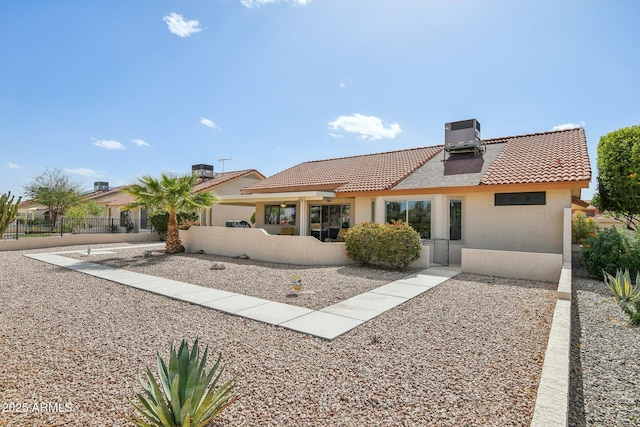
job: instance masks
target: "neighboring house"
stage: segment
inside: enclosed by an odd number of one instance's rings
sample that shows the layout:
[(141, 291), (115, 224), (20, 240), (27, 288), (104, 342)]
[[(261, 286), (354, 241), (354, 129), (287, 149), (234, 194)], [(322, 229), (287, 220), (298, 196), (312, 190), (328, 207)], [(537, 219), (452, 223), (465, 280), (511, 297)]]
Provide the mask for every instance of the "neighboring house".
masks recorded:
[[(193, 165), (192, 171), (200, 175), (200, 179), (194, 188), (194, 192), (210, 191), (216, 195), (223, 194), (237, 194), (241, 188), (265, 178), (262, 174), (254, 169), (217, 173), (213, 173), (213, 167), (209, 165)], [(134, 197), (122, 191), (126, 187), (118, 187), (107, 191), (95, 191), (86, 196), (87, 201), (92, 200), (108, 208), (107, 215), (109, 219), (119, 220), (123, 223), (129, 218), (140, 224), (140, 228), (147, 228), (148, 215), (145, 209), (135, 208), (128, 211), (122, 208), (134, 201)], [(254, 211), (254, 207), (214, 205), (201, 213), (201, 225), (211, 225), (224, 226), (227, 220), (249, 221)]]
[[(217, 173), (212, 177), (203, 180), (196, 185), (194, 189), (195, 193), (206, 191), (212, 192), (217, 196), (223, 196), (233, 194), (238, 194), (242, 188), (249, 186), (266, 178), (265, 176), (255, 169)], [(216, 226), (225, 226), (227, 220), (243, 221), (250, 222), (251, 217), (255, 211), (254, 206), (237, 206), (216, 204), (202, 212), (201, 217), (201, 225)]]
[[(134, 201), (134, 197), (122, 191), (127, 186), (121, 186), (110, 188), (108, 182), (95, 182), (93, 191), (83, 195), (83, 202), (94, 201), (100, 205), (106, 207), (105, 217), (109, 222), (119, 226), (124, 226), (130, 219), (137, 229), (145, 229), (150, 228), (147, 210), (139, 208), (125, 210), (124, 207)], [(260, 172), (254, 169), (217, 173), (213, 172), (213, 166), (200, 164), (192, 166), (192, 172), (199, 174), (200, 178), (194, 189), (195, 192), (208, 191), (217, 195), (238, 194), (241, 188), (248, 186), (265, 178)], [(201, 225), (208, 225), (225, 226), (227, 220), (245, 221), (249, 222), (251, 217), (255, 210), (254, 206), (242, 206), (214, 205), (201, 213)], [(29, 201), (21, 203), (19, 211), (20, 215), (29, 219), (42, 218), (46, 217), (47, 207), (37, 205)]]
[(445, 133), (445, 144), (383, 153), (305, 162), (243, 188), (239, 195), (223, 195), (218, 203), (250, 205), (256, 208), (256, 226), (272, 234), (290, 234), (315, 237), (322, 241), (339, 241), (340, 230), (367, 221), (385, 222), (403, 220), (413, 226), (421, 235), (425, 245), (439, 245), (429, 253), (436, 258), (444, 243), (451, 263), (459, 263), (462, 248), (548, 253), (562, 254), (564, 208), (572, 208), (572, 200), (580, 198), (581, 189), (589, 186), (591, 171), (585, 134), (583, 128), (479, 140), (479, 124), (474, 121), (454, 122), (454, 127), (467, 126), (472, 122), (476, 132), (475, 142), (468, 146), (456, 141), (457, 131), (448, 129)]

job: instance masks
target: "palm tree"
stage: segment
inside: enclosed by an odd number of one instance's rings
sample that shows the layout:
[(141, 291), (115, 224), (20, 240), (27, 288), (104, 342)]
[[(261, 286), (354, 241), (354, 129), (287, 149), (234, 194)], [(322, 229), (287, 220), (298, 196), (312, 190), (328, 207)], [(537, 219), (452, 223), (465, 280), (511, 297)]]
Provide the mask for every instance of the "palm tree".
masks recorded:
[(124, 208), (129, 209), (136, 207), (143, 207), (151, 210), (160, 209), (169, 211), (169, 219), (166, 240), (166, 253), (175, 253), (180, 252), (182, 248), (176, 215), (178, 211), (187, 211), (194, 212), (209, 207), (215, 203), (216, 199), (214, 195), (208, 192), (193, 194), (192, 192), (198, 178), (196, 175), (186, 175), (178, 177), (172, 177), (161, 173), (161, 178), (157, 179), (146, 175), (123, 191), (135, 197), (135, 201)]

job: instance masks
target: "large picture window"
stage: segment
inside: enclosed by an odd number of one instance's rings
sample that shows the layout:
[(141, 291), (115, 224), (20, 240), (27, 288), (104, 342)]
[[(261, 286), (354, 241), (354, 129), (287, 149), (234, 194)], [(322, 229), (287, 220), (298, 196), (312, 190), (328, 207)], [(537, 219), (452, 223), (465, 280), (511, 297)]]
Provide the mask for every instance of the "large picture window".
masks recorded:
[(265, 224), (270, 225), (296, 225), (296, 205), (265, 205)]
[(399, 220), (406, 222), (418, 232), (423, 239), (431, 239), (431, 201), (421, 200), (423, 201), (390, 201), (386, 202), (386, 222), (398, 221)]

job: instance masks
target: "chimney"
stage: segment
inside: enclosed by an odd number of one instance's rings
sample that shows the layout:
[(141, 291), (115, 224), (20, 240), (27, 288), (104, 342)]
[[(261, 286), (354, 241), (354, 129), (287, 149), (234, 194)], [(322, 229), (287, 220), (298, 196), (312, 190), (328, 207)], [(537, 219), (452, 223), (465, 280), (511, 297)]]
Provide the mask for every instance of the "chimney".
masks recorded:
[(95, 192), (100, 191), (108, 191), (109, 189), (109, 183), (107, 182), (96, 181), (95, 183), (94, 181), (94, 190)]

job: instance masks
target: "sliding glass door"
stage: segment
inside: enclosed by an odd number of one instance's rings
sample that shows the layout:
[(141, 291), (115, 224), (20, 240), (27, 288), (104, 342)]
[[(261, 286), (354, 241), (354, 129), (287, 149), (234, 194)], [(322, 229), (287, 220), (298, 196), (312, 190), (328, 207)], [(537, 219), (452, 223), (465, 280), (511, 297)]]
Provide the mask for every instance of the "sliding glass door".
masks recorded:
[(350, 205), (312, 205), (310, 208), (310, 235), (322, 241), (335, 241), (338, 237), (340, 229), (345, 229), (350, 227), (350, 215), (351, 217)]

